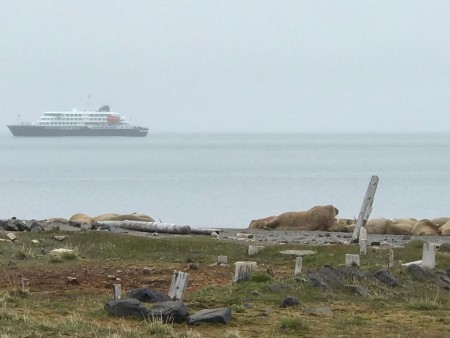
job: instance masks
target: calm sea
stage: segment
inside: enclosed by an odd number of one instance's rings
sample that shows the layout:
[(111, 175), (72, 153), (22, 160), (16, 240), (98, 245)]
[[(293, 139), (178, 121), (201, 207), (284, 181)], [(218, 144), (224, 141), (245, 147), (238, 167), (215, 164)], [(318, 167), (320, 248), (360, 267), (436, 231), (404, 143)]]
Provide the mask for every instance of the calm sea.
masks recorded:
[(251, 220), (288, 211), (305, 210), (315, 205), (334, 204), (343, 218), (357, 217), (371, 176), (378, 175), (380, 179), (371, 217), (398, 218), (402, 217), (431, 218), (450, 215), (450, 134), (150, 134), (145, 138), (16, 138), (4, 132), (0, 137), (0, 152), (3, 159), (0, 169), (0, 218), (43, 219), (53, 217), (69, 218), (73, 213), (83, 213), (93, 216), (105, 213), (145, 213), (162, 222), (204, 227), (246, 227)]

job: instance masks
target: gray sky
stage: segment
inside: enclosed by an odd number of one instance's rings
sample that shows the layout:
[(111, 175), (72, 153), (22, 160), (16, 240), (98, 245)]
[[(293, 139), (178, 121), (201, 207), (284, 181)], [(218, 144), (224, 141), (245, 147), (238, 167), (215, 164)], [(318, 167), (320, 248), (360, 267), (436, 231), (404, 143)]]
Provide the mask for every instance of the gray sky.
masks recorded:
[(107, 103), (115, 111), (132, 118), (133, 123), (149, 127), (152, 132), (234, 132), (427, 131), (450, 131), (450, 1), (336, 0), (234, 0), (138, 1), (88, 0), (84, 1), (42, 0), (16, 1), (0, 0), (0, 121), (2, 125), (16, 122), (19, 113), (24, 121), (35, 121), (45, 111), (78, 109), (85, 110), (88, 94), (92, 95), (93, 109)]

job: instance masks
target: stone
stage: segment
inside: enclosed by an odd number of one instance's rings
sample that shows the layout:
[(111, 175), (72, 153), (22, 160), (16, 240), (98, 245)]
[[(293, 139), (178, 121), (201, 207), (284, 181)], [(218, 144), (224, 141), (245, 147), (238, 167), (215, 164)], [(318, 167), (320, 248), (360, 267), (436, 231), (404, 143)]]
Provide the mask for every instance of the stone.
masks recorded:
[(49, 252), (49, 255), (52, 256), (60, 256), (65, 253), (74, 253), (74, 250), (70, 249), (60, 248), (56, 249), (54, 249)]
[(104, 307), (108, 314), (115, 316), (126, 317), (147, 317), (149, 314), (149, 310), (139, 301), (135, 299), (127, 299), (125, 300), (120, 300), (110, 301), (106, 303)]
[(190, 325), (200, 322), (218, 323), (223, 324), (227, 324), (231, 322), (232, 316), (231, 307), (223, 307), (225, 308), (208, 309), (202, 310), (195, 313), (187, 318), (187, 323)]
[(424, 281), (428, 279), (432, 276), (431, 272), (427, 269), (422, 267), (422, 266), (416, 264), (412, 264), (408, 266), (407, 265), (407, 270), (415, 280), (420, 281)]
[(323, 279), (320, 274), (316, 273), (312, 273), (308, 275), (308, 277), (309, 283), (314, 287), (318, 288), (322, 291), (327, 291), (331, 289), (331, 288)]
[(333, 315), (332, 311), (330, 307), (311, 307), (307, 308), (304, 308), (300, 311), (305, 314), (316, 315), (322, 315), (331, 316)]
[(129, 291), (124, 297), (129, 298), (136, 299), (142, 302), (155, 303), (167, 301), (171, 300), (169, 296), (159, 291), (146, 288), (139, 288)]
[(288, 296), (282, 300), (280, 306), (280, 308), (283, 308), (295, 306), (299, 304), (299, 300), (295, 297)]
[(381, 269), (373, 273), (373, 276), (379, 281), (389, 286), (396, 286), (398, 285), (398, 281), (397, 280), (390, 272), (385, 269)]
[(148, 315), (152, 318), (161, 319), (165, 323), (169, 323), (173, 322), (176, 323), (180, 323), (185, 322), (188, 316), (188, 311), (186, 306), (183, 302), (179, 301), (166, 301), (155, 305), (151, 309), (150, 307)]
[(308, 250), (283, 250), (285, 251), (281, 251), (280, 254), (285, 255), (303, 256), (307, 255), (311, 255), (316, 254), (316, 251)]
[(367, 288), (364, 287), (360, 285), (345, 285), (345, 288), (351, 292), (357, 294), (361, 296), (366, 297), (368, 296), (368, 292)]
[(44, 227), (40, 224), (37, 222), (32, 222), (30, 226), (30, 231), (33, 232), (37, 232), (44, 231)]

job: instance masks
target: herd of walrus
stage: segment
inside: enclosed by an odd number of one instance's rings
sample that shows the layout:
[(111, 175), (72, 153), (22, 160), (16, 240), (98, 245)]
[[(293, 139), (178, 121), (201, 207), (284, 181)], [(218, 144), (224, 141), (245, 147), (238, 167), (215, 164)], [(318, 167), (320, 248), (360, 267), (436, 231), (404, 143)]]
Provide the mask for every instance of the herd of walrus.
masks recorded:
[[(279, 230), (316, 230), (338, 232), (352, 232), (356, 224), (356, 220), (348, 219), (337, 219), (339, 211), (333, 205), (326, 205), (324, 206), (316, 206), (306, 211), (283, 213), (277, 216), (271, 216), (250, 221), (249, 228), (256, 229)], [(450, 235), (450, 217), (440, 217), (429, 220), (425, 219), (419, 220), (411, 218), (393, 219), (377, 218), (368, 220), (365, 225), (368, 234), (374, 234), (408, 235), (421, 236), (446, 236)]]
[[(352, 232), (356, 224), (356, 220), (352, 219), (338, 219), (339, 210), (330, 204), (324, 206), (315, 206), (309, 210), (296, 212), (286, 212), (279, 215), (253, 220), (249, 225), (249, 229), (282, 230), (298, 230), (342, 232)], [(365, 225), (368, 234), (412, 235), (415, 236), (450, 236), (450, 217), (440, 217), (429, 220), (425, 219), (419, 220), (411, 218), (391, 219), (380, 218), (368, 219)], [(56, 218), (46, 220), (50, 222), (57, 222), (73, 224), (82, 224), (91, 225), (95, 222), (102, 221), (122, 221), (126, 220), (133, 221), (154, 222), (153, 218), (144, 214), (133, 213), (124, 215), (120, 214), (108, 214), (92, 217), (82, 214), (74, 214), (69, 220)]]

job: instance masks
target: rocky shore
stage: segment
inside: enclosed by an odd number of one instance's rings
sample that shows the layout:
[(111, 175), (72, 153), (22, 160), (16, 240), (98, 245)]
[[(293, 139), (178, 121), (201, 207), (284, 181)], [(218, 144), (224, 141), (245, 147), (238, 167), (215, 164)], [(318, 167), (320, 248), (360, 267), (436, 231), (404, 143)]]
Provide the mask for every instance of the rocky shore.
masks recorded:
[[(344, 244), (348, 242), (351, 237), (351, 233), (347, 232), (318, 231), (296, 230), (270, 230), (243, 228), (223, 228), (219, 230), (211, 228), (211, 232), (209, 235), (213, 236), (220, 240), (242, 241), (259, 244), (294, 244), (321, 245)], [(144, 232), (110, 226), (99, 226), (95, 221), (91, 224), (87, 224), (60, 219), (42, 220), (20, 220), (14, 218), (8, 219), (0, 220), (0, 232), (6, 234), (0, 236), (4, 238), (8, 232), (16, 232), (29, 231), (33, 232), (42, 231), (67, 231), (71, 232), (104, 231), (108, 231), (120, 234), (126, 234), (138, 236), (202, 236), (196, 233), (184, 234), (171, 234), (156, 232)], [(418, 239), (429, 242), (438, 243), (443, 243), (450, 242), (450, 236), (424, 236), (381, 234), (368, 234), (368, 244), (373, 246), (386, 245), (393, 247), (401, 247), (412, 240)], [(203, 229), (206, 234), (208, 234), (208, 229)]]

